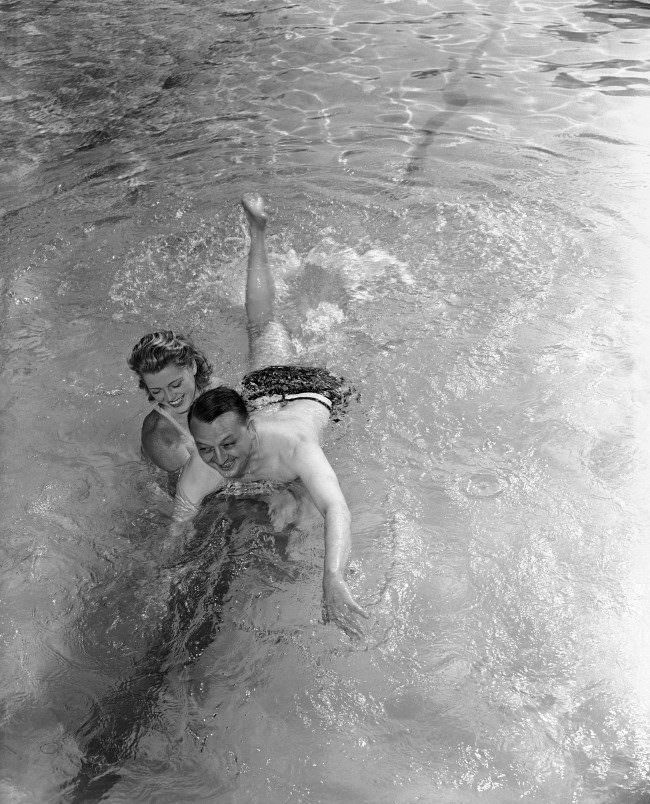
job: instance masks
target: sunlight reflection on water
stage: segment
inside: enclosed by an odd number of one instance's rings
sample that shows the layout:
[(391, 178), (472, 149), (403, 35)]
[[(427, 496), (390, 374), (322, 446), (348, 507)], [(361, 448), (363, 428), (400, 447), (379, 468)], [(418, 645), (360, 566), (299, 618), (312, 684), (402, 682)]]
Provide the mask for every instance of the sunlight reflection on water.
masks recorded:
[[(639, 4), (503, 3), (440, 8), (424, 1), (293, 6), (72, 4), (64, 1), (45, 8), (31, 1), (8, 9), (7, 87), (2, 121), (6, 264), (2, 270), (4, 415), (3, 721), (8, 737), (0, 798), (51, 802), (83, 767), (117, 766), (107, 800), (395, 802), (644, 801), (650, 764), (648, 683), (647, 485), (650, 478), (647, 242), (648, 14)], [(320, 623), (321, 534), (315, 525), (286, 545), (270, 537), (262, 506), (208, 508), (199, 526), (204, 536), (188, 564), (187, 610), (176, 599), (162, 541), (170, 505), (164, 486), (138, 459), (138, 428), (146, 408), (124, 361), (141, 332), (163, 325), (188, 330), (209, 349), (221, 375), (234, 383), (244, 367), (243, 268), (247, 249), (236, 200), (251, 185), (262, 187), (273, 205), (270, 235), (280, 306), (305, 362), (323, 360), (359, 385), (363, 400), (328, 436), (327, 448), (352, 508), (355, 525), (351, 584), (372, 612), (366, 644), (356, 645)]]

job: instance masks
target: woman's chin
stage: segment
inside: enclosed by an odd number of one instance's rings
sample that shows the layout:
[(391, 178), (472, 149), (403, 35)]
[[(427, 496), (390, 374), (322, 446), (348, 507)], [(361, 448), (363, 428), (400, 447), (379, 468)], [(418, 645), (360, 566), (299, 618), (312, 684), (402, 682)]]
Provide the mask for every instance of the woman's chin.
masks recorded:
[(183, 402), (182, 404), (177, 406), (173, 406), (168, 404), (164, 406), (167, 410), (177, 416), (187, 415), (188, 411), (191, 406), (191, 402), (189, 403)]

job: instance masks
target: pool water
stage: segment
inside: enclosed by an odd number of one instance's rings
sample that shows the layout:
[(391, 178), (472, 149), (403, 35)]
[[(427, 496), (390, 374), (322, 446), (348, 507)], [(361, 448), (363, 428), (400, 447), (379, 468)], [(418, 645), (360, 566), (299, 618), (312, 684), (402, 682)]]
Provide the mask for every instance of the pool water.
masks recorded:
[[(15, 803), (66, 801), (374, 804), (551, 802), (591, 804), (650, 802), (650, 546), (650, 394), (647, 196), (650, 179), (650, 8), (633, 0), (314, 2), (129, 0), (4, 2), (0, 204), (4, 260), (0, 269), (2, 404), (1, 718), (4, 732), (0, 800)], [(206, 348), (220, 377), (234, 384), (246, 369), (244, 279), (247, 244), (239, 197), (259, 188), (271, 207), (269, 239), (281, 315), (305, 364), (319, 362), (355, 381), (362, 399), (328, 432), (325, 447), (354, 515), (350, 588), (371, 614), (361, 643), (321, 621), (322, 526), (316, 518), (290, 533), (274, 534), (264, 504), (246, 497), (209, 500), (182, 561), (174, 560), (168, 533), (171, 502), (161, 478), (139, 458), (139, 428), (148, 406), (125, 362), (135, 340), (154, 328), (178, 328)]]

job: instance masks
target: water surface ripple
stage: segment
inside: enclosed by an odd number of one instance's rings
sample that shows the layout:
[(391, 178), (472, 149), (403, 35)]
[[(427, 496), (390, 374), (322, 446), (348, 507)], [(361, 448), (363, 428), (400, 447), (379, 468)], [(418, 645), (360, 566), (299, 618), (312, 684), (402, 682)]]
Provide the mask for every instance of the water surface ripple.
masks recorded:
[[(2, 409), (1, 714), (4, 739), (0, 779), (1, 801), (315, 802), (640, 804), (650, 799), (648, 523), (650, 372), (645, 347), (650, 332), (647, 227), (650, 10), (634, 0), (304, 2), (171, 0), (25, 0), (1, 2), (0, 210), (5, 259), (0, 270)], [(321, 526), (315, 519), (298, 531), (273, 534), (265, 504), (244, 498), (213, 499), (197, 520), (195, 536), (179, 561), (167, 538), (171, 503), (166, 483), (139, 459), (138, 433), (147, 405), (124, 361), (134, 341), (151, 328), (178, 327), (204, 345), (224, 380), (235, 382), (245, 367), (244, 271), (247, 245), (237, 199), (252, 187), (267, 194), (272, 214), (269, 234), (280, 311), (306, 364), (320, 361), (355, 381), (362, 400), (328, 435), (326, 447), (352, 509), (355, 539), (349, 582), (372, 615), (361, 645), (320, 621)]]

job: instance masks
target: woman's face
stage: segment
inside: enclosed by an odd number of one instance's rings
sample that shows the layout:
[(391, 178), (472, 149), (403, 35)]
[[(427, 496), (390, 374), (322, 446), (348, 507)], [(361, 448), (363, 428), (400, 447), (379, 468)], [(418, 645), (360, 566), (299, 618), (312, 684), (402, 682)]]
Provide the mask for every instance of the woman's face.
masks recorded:
[(190, 366), (182, 366), (172, 363), (157, 372), (142, 374), (142, 378), (152, 398), (162, 406), (174, 413), (179, 414), (187, 413), (194, 399), (197, 390), (195, 380), (196, 366), (193, 361)]

